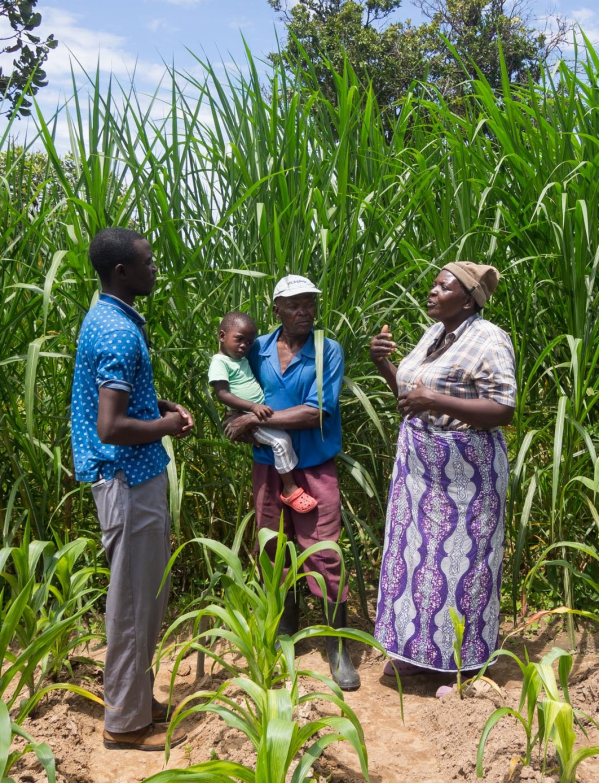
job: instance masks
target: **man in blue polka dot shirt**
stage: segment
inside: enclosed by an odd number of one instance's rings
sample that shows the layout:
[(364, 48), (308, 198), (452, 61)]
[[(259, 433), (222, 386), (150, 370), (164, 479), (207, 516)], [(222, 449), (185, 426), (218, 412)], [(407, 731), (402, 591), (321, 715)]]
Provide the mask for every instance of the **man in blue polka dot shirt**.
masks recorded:
[[(103, 287), (97, 303), (85, 316), (78, 341), (72, 399), (72, 443), (77, 480), (91, 482), (105, 549), (111, 572), (106, 607), (107, 649), (104, 678), (105, 719), (104, 746), (113, 749), (165, 750), (167, 709), (153, 698), (152, 661), (168, 600), (169, 582), (158, 592), (170, 554), (170, 516), (168, 510), (166, 468), (168, 457), (161, 442), (162, 436), (187, 437), (194, 426), (190, 413), (182, 406), (156, 397), (144, 318), (133, 307), (136, 296), (149, 296), (155, 284), (157, 270), (149, 243), (140, 233), (120, 228), (106, 228), (93, 238), (89, 251), (90, 258)], [(180, 744), (187, 737), (182, 729), (174, 731), (170, 745)]]

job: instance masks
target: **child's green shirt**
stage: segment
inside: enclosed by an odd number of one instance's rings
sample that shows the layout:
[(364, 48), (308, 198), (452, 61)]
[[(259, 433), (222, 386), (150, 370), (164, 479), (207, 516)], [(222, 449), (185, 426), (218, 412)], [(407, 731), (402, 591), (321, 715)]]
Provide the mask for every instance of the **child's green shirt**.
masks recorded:
[(239, 360), (234, 359), (224, 354), (214, 354), (209, 368), (208, 377), (209, 382), (220, 381), (225, 381), (229, 383), (229, 391), (240, 398), (251, 403), (264, 404), (264, 392), (253, 374), (248, 361), (245, 357)]

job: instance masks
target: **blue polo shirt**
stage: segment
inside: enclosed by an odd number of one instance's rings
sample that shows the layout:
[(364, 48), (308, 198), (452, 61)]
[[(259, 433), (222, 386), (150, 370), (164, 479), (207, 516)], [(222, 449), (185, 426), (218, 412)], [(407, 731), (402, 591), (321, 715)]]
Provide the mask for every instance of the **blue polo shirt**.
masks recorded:
[(110, 480), (119, 469), (123, 471), (128, 485), (133, 487), (161, 474), (170, 460), (160, 440), (148, 444), (129, 446), (102, 444), (97, 433), (99, 390), (102, 386), (129, 392), (128, 417), (150, 421), (160, 417), (150, 357), (145, 337), (145, 320), (135, 309), (113, 296), (100, 294), (99, 301), (85, 316), (78, 340), (71, 406), (72, 445), (77, 480), (85, 482), (94, 482), (102, 478)]
[[(313, 331), (304, 346), (294, 357), (285, 371), (281, 374), (277, 345), (277, 341), (281, 328), (272, 333), (261, 336), (255, 341), (249, 356), (250, 366), (264, 391), (265, 403), (277, 411), (304, 404), (315, 408), (319, 408), (316, 375), (314, 336)], [(288, 431), (299, 460), (297, 467), (307, 468), (322, 464), (336, 455), (342, 447), (339, 399), (343, 381), (344, 365), (343, 349), (336, 341), (326, 338), (324, 342), (322, 404), (324, 414), (322, 434), (320, 428)], [(264, 464), (274, 464), (272, 449), (261, 444), (260, 448), (254, 447), (254, 461)]]

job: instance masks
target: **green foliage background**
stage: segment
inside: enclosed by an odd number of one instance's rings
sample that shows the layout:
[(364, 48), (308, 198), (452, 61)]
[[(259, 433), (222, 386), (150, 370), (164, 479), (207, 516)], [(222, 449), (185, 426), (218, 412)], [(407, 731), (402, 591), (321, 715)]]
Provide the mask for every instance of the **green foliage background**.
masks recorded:
[(416, 6), (425, 20), (418, 25), (410, 21), (395, 21), (397, 11), (402, 5), (401, 0), (301, 0), (290, 6), (283, 0), (266, 0), (285, 21), (287, 36), (283, 50), (269, 56), (276, 62), (290, 62), (291, 71), (309, 71), (308, 90), (312, 88), (315, 77), (324, 96), (334, 103), (336, 94), (335, 80), (330, 68), (342, 70), (345, 57), (363, 83), (371, 82), (375, 96), (380, 106), (391, 110), (410, 88), (414, 79), (433, 83), (455, 110), (469, 91), (463, 73), (476, 78), (478, 68), (494, 89), (501, 89), (503, 68), (512, 83), (527, 82), (529, 75), (536, 81), (554, 49), (566, 41), (569, 24), (562, 17), (551, 15), (552, 31), (541, 33), (536, 27), (530, 0), (519, 0), (515, 3), (498, 0), (416, 0)]
[[(9, 130), (0, 142), (0, 283), (3, 294), (0, 328), (0, 525), (5, 545), (18, 540), (27, 520), (38, 539), (99, 535), (89, 492), (73, 480), (69, 436), (69, 400), (77, 333), (99, 287), (86, 258), (89, 237), (106, 225), (134, 226), (149, 234), (160, 270), (158, 290), (142, 307), (149, 320), (159, 394), (186, 404), (196, 413), (196, 435), (176, 446), (171, 471), (171, 506), (178, 540), (202, 536), (229, 543), (251, 505), (251, 459), (246, 447), (227, 443), (206, 379), (209, 358), (216, 348), (216, 324), (227, 309), (248, 309), (263, 331), (272, 328), (271, 292), (276, 279), (289, 271), (309, 275), (323, 291), (318, 324), (343, 344), (347, 363), (342, 402), (344, 452), (339, 459), (345, 528), (343, 543), (363, 598), (365, 583), (376, 581), (388, 483), (399, 420), (393, 399), (367, 358), (369, 338), (388, 322), (404, 356), (426, 328), (425, 295), (435, 269), (449, 261), (469, 259), (496, 264), (504, 278), (485, 315), (510, 333), (516, 349), (519, 398), (515, 423), (507, 432), (513, 468), (507, 523), (506, 575), (515, 609), (523, 576), (545, 547), (563, 540), (597, 545), (597, 414), (599, 211), (597, 167), (599, 128), (599, 58), (587, 42), (583, 58), (572, 67), (561, 62), (537, 84), (512, 87), (505, 69), (501, 88), (493, 88), (481, 73), (469, 81), (469, 97), (456, 115), (432, 86), (415, 83), (398, 105), (391, 133), (372, 94), (348, 68), (332, 72), (335, 101), (321, 94), (315, 74), (312, 90), (276, 65), (266, 86), (248, 52), (248, 70), (219, 79), (207, 64), (205, 81), (175, 71), (170, 74), (170, 103), (158, 94), (150, 104), (131, 87), (101, 91), (98, 76), (90, 76), (90, 103), (75, 94), (69, 110), (71, 149), (66, 163), (55, 147), (53, 122), (37, 114), (45, 160), (12, 145)], [(560, 561), (539, 570), (531, 584), (537, 602), (597, 603), (595, 560), (580, 549), (564, 548)], [(177, 590), (187, 591), (206, 570), (196, 560), (178, 564)]]
[(44, 39), (34, 33), (42, 22), (42, 15), (35, 10), (38, 0), (0, 0), (0, 20), (5, 20), (11, 32), (0, 40), (0, 54), (15, 54), (12, 69), (5, 73), (0, 67), (0, 98), (4, 99), (8, 106), (8, 115), (15, 110), (22, 116), (30, 116), (32, 103), (27, 96), (35, 95), (40, 88), (47, 85), (46, 76), (42, 66), (46, 61), (50, 51), (59, 45), (53, 34)]

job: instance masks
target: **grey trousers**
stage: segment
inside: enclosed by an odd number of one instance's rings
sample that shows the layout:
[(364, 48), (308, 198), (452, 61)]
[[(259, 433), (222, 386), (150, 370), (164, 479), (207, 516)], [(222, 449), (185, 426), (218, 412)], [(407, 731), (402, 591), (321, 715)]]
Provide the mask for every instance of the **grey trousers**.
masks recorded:
[(126, 483), (122, 471), (118, 471), (114, 479), (92, 488), (102, 534), (102, 540), (110, 569), (110, 578), (106, 607), (107, 650), (104, 677), (104, 699), (108, 707), (105, 712), (105, 729), (115, 732), (134, 731), (152, 722), (152, 695), (153, 675), (151, 666), (162, 622), (167, 608), (170, 578), (158, 596), (160, 584), (170, 556), (170, 517), (167, 504), (167, 480), (165, 472), (140, 485), (129, 487)]

